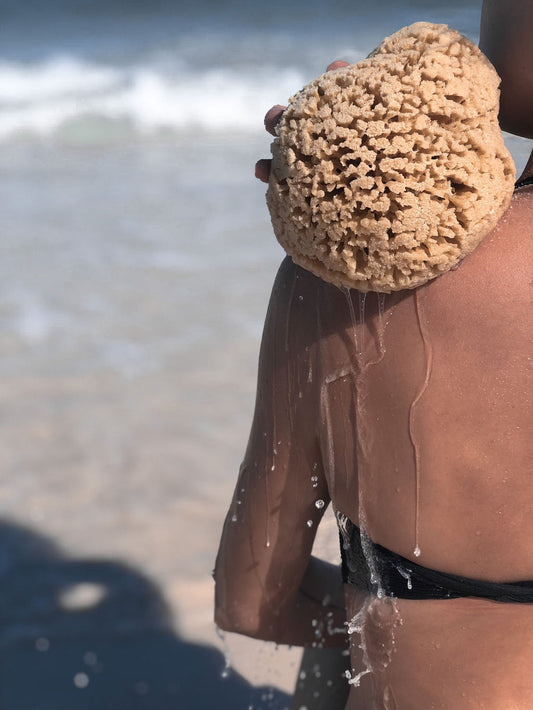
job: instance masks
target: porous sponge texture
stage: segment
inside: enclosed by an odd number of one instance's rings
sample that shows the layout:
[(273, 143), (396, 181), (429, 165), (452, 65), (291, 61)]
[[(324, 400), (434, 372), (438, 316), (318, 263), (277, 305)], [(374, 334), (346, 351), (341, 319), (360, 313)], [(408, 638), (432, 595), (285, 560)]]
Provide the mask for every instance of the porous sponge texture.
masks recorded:
[(295, 262), (333, 284), (363, 291), (389, 292), (418, 286), (457, 265), (495, 225), (507, 207), (513, 191), (515, 172), (513, 160), (505, 147), (497, 119), (499, 103), (499, 76), (478, 48), (466, 38), (444, 25), (416, 23), (385, 39), (369, 57), (357, 64), (325, 73), (293, 96), (281, 119), (272, 148), (273, 160), (267, 200), (276, 237)]

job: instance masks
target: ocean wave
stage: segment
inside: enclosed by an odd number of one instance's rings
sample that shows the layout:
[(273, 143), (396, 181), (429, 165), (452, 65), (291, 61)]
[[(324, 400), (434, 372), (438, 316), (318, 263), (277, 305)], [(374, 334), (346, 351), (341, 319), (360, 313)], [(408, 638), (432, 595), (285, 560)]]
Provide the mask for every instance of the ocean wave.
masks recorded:
[(0, 62), (0, 141), (19, 135), (49, 136), (82, 119), (96, 132), (102, 128), (102, 121), (126, 123), (135, 131), (150, 133), (162, 130), (183, 131), (198, 129), (205, 131), (261, 131), (264, 113), (270, 105), (285, 100), (305, 82), (301, 71), (291, 68), (280, 70), (264, 66), (254, 70), (223, 67), (202, 70), (176, 65), (170, 69), (167, 65), (105, 66), (72, 57), (59, 57), (35, 64), (19, 64), (12, 62)]

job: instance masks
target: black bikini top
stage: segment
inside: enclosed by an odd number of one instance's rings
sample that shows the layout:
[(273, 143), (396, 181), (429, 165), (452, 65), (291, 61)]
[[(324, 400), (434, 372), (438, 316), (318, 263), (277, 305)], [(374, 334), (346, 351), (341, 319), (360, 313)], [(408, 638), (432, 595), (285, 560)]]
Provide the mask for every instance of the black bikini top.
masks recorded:
[(340, 536), (343, 581), (362, 591), (405, 599), (421, 600), (428, 599), (450, 599), (464, 597), (478, 597), (494, 601), (514, 603), (533, 603), (533, 581), (523, 581), (508, 583), (497, 583), (450, 574), (424, 567), (375, 543), (343, 514), (336, 512)]
[(516, 182), (515, 185), (515, 189), (525, 186), (533, 184), (533, 176), (529, 176), (529, 177), (523, 179)]

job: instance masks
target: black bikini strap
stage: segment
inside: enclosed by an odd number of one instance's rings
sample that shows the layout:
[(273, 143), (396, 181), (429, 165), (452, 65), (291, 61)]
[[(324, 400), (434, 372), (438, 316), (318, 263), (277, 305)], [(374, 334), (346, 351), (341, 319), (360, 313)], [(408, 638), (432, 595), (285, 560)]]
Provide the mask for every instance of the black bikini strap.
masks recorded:
[(515, 185), (515, 189), (529, 185), (533, 185), (533, 176), (529, 176), (529, 177), (523, 179), (516, 182)]

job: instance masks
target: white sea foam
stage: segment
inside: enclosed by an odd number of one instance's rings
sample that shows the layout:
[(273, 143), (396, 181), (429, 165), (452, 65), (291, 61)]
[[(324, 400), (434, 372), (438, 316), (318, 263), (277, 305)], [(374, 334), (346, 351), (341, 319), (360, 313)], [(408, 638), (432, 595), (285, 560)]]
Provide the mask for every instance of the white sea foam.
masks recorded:
[(208, 131), (261, 131), (264, 112), (268, 107), (295, 92), (305, 82), (301, 72), (289, 68), (281, 71), (264, 67), (256, 71), (221, 67), (197, 71), (176, 65), (171, 72), (168, 65), (105, 66), (71, 57), (59, 57), (34, 64), (21, 64), (0, 61), (0, 139), (5, 140), (16, 134), (48, 135), (79, 119), (93, 120), (95, 132), (103, 120), (127, 122), (133, 129), (145, 134), (163, 129), (178, 131), (197, 129)]
[(101, 67), (83, 62), (72, 57), (63, 56), (34, 65), (29, 65), (4, 62), (0, 62), (0, 105), (30, 105), (55, 100), (69, 96), (82, 96), (113, 88), (120, 80), (120, 72), (110, 67)]

